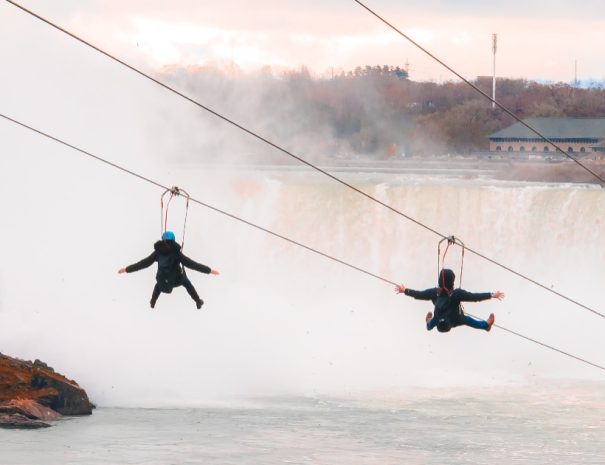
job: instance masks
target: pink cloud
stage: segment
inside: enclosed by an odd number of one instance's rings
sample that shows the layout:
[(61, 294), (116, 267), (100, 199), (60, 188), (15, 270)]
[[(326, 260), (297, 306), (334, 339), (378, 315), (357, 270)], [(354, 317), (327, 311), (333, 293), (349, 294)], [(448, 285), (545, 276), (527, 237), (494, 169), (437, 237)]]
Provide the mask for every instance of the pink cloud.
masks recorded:
[[(273, 0), (226, 0), (219, 3), (184, 0), (169, 2), (157, 0), (91, 0), (79, 2), (52, 2), (63, 6), (57, 10), (45, 2), (31, 0), (28, 5), (102, 46), (133, 60), (155, 67), (171, 64), (203, 64), (234, 60), (243, 69), (258, 69), (264, 65), (297, 67), (304, 64), (319, 74), (329, 68), (350, 69), (368, 64), (402, 65), (407, 61), (411, 63), (412, 78), (442, 80), (454, 77), (353, 2), (331, 1), (288, 2)], [(553, 2), (552, 17), (537, 16), (532, 0), (528, 0), (526, 16), (492, 15), (487, 7), (479, 8), (477, 15), (469, 16), (473, 2), (460, 2), (457, 15), (451, 16), (452, 8), (448, 2), (412, 2), (410, 8), (402, 9), (400, 1), (376, 0), (370, 5), (387, 16), (391, 22), (468, 78), (491, 73), (491, 33), (499, 33), (498, 74), (505, 76), (570, 81), (575, 59), (584, 77), (604, 78), (605, 70), (597, 44), (605, 43), (605, 14), (590, 17), (574, 15), (562, 16), (566, 11), (562, 2)], [(600, 4), (588, 1), (588, 7), (597, 12)]]

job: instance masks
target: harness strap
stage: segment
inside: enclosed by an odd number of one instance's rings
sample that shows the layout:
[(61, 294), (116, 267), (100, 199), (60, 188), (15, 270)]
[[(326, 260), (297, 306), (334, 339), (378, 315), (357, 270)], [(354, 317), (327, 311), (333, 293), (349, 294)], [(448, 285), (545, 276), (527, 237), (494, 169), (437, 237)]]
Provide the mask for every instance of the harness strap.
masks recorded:
[[(453, 236), (445, 237), (439, 241), (438, 246), (438, 261), (437, 265), (438, 270), (439, 282), (440, 286), (445, 289), (444, 282), (444, 278), (442, 275), (442, 270), (445, 266), (445, 260), (449, 249), (451, 245), (459, 245), (461, 248), (461, 263), (459, 279), (459, 287), (463, 286), (462, 285), (462, 279), (464, 262), (465, 246), (463, 242), (457, 238)], [(442, 257), (441, 253), (441, 246), (444, 241), (448, 241)]]
[[(161, 211), (161, 238), (167, 230), (168, 216), (170, 204), (174, 198), (183, 195), (186, 199), (184, 220), (181, 247), (181, 251), (184, 249), (187, 219), (190, 200), (190, 196), (187, 191), (176, 186), (173, 187), (164, 191), (160, 197)], [(168, 193), (170, 194), (166, 205), (165, 214), (164, 211), (164, 198)], [(183, 275), (186, 273), (184, 266), (182, 266)]]

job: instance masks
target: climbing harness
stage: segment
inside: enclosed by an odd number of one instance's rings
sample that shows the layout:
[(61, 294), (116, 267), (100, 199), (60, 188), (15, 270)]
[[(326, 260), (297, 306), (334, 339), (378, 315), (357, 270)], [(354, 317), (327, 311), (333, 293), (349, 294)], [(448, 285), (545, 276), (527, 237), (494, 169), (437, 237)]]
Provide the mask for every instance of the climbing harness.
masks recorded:
[[(174, 185), (173, 187), (165, 190), (162, 194), (160, 199), (161, 209), (161, 236), (163, 239), (164, 234), (167, 230), (168, 216), (170, 204), (173, 198), (180, 196), (185, 196), (186, 200), (183, 230), (182, 235), (181, 252), (184, 248), (186, 227), (190, 196), (188, 192)], [(165, 214), (164, 211), (164, 198), (168, 193), (170, 194), (166, 205)], [(183, 264), (181, 264), (181, 269), (184, 276), (186, 276), (186, 270)]]
[[(452, 285), (452, 289), (447, 289), (445, 285), (445, 274), (443, 271), (448, 250), (453, 245), (459, 245), (461, 248), (461, 255), (460, 270), (458, 282), (459, 283), (458, 287), (462, 288), (462, 279), (464, 262), (465, 246), (461, 240), (452, 235), (452, 236), (442, 238), (438, 244), (438, 284), (447, 294), (448, 303), (455, 286), (456, 285)], [(445, 315), (439, 319), (437, 326), (438, 332), (449, 332), (454, 325), (452, 324), (451, 320), (459, 321), (464, 314), (464, 305), (460, 302), (457, 308), (456, 316), (451, 315), (453, 314)], [(448, 241), (442, 256), (441, 253), (441, 246), (444, 241)], [(435, 312), (437, 315), (437, 302)]]
[[(185, 249), (184, 248), (186, 227), (188, 210), (189, 208), (190, 196), (187, 191), (176, 186), (165, 190), (162, 194), (160, 199), (161, 209), (161, 238), (167, 230), (168, 216), (170, 204), (173, 198), (180, 196), (184, 196), (186, 199), (184, 221), (181, 245), (181, 250)], [(164, 198), (167, 194), (171, 194), (170, 195), (166, 204), (165, 213), (164, 212)]]
[[(451, 245), (459, 245), (461, 248), (461, 257), (460, 272), (458, 280), (459, 284), (458, 288), (462, 286), (462, 278), (464, 261), (465, 247), (464, 243), (459, 239), (453, 236), (445, 237), (439, 241), (438, 246), (438, 250), (437, 275), (441, 277), (441, 271), (445, 266), (445, 260), (449, 249)], [(447, 241), (447, 244), (443, 253), (443, 257), (441, 254), (441, 246), (444, 241)], [(438, 283), (441, 285), (441, 282)]]

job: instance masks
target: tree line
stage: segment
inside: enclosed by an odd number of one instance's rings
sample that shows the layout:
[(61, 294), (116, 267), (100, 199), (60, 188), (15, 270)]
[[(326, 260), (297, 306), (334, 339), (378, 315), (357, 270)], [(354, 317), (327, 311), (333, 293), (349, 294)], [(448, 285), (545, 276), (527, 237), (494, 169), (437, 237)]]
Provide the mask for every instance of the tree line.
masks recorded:
[[(359, 67), (352, 71), (333, 73), (327, 77), (315, 77), (305, 68), (276, 73), (269, 68), (247, 74), (235, 69), (226, 70), (208, 66), (164, 68), (161, 74), (217, 109), (279, 141), (289, 141), (305, 150), (319, 155), (345, 158), (358, 157), (382, 158), (439, 154), (467, 154), (487, 150), (489, 146), (488, 134), (513, 124), (513, 119), (499, 108), (493, 109), (490, 102), (463, 82), (417, 82), (409, 79), (404, 68), (384, 65)], [(605, 117), (605, 88), (601, 82), (584, 89), (564, 83), (542, 83), (529, 80), (498, 78), (497, 83), (497, 100), (521, 119), (536, 116)], [(473, 84), (491, 96), (492, 80), (487, 77), (473, 80)]]

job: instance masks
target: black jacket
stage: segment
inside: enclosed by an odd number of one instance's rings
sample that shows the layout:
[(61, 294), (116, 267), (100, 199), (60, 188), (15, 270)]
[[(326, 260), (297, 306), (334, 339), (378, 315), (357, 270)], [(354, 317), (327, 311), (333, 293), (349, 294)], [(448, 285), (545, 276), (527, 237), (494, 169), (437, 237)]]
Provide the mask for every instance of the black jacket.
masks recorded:
[(125, 268), (127, 273), (134, 272), (151, 266), (154, 262), (158, 262), (158, 270), (156, 274), (156, 280), (164, 292), (170, 292), (173, 288), (182, 284), (184, 275), (181, 265), (194, 270), (208, 274), (212, 271), (208, 266), (198, 263), (184, 255), (181, 251), (181, 246), (171, 239), (164, 241), (157, 241), (154, 245), (154, 252), (144, 259)]
[(434, 305), (434, 318), (438, 320), (445, 319), (452, 328), (462, 324), (461, 318), (464, 313), (461, 306), (461, 302), (476, 302), (491, 299), (491, 292), (477, 293), (473, 293), (459, 288), (452, 291), (449, 295), (440, 288), (432, 288), (421, 291), (413, 290), (406, 287), (405, 294), (419, 300), (431, 300)]

